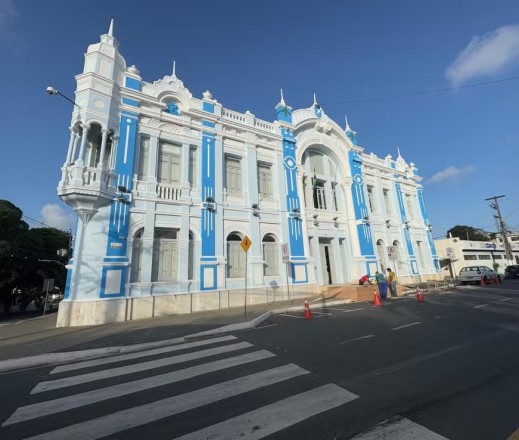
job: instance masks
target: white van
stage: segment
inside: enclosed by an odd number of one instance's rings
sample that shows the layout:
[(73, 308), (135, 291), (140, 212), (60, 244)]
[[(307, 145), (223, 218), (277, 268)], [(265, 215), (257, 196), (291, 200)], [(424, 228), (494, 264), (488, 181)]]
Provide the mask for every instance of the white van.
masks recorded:
[(486, 266), (470, 266), (468, 267), (464, 267), (460, 270), (459, 279), (462, 284), (466, 284), (468, 282), (473, 282), (480, 283), (483, 277), (485, 284), (491, 283), (491, 279), (497, 279), (498, 275), (497, 272)]

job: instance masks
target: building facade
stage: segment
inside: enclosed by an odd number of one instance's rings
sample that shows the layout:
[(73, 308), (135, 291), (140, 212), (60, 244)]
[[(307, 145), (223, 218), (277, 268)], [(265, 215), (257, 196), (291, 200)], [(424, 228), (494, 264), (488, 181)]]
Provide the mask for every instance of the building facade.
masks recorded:
[(453, 278), (457, 278), (462, 268), (469, 266), (488, 266), (503, 276), (505, 268), (509, 265), (519, 264), (519, 234), (515, 233), (508, 236), (511, 255), (507, 253), (502, 238), (498, 236), (495, 240), (483, 242), (481, 241), (463, 240), (456, 237), (434, 240), (440, 261), (440, 265), (444, 276)]
[[(322, 285), (356, 283), (360, 276), (393, 267), (402, 281), (439, 277), (439, 264), (424, 203), (423, 188), (415, 167), (400, 156), (380, 158), (364, 152), (347, 122), (344, 129), (330, 119), (316, 101), (308, 108), (293, 110), (282, 98), (275, 108), (275, 122), (262, 121), (249, 112), (241, 113), (224, 108), (207, 90), (201, 98), (194, 97), (174, 73), (152, 83), (143, 81), (136, 66), (127, 67), (113, 36), (113, 22), (99, 43), (88, 46), (83, 72), (76, 76), (77, 85), (69, 146), (57, 194), (79, 214), (73, 256), (68, 266), (67, 288), (58, 313), (58, 326), (91, 324), (243, 305), (247, 279), (247, 301), (254, 303), (317, 293)], [(246, 254), (241, 246), (246, 235), (252, 243)]]

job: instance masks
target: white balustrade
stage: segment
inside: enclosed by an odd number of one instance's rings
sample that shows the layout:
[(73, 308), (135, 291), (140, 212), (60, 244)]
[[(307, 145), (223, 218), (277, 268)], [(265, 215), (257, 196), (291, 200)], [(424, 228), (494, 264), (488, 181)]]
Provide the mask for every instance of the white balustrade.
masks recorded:
[(180, 187), (173, 186), (159, 183), (157, 186), (157, 197), (161, 199), (170, 200), (179, 200), (181, 196), (181, 191), (182, 191)]

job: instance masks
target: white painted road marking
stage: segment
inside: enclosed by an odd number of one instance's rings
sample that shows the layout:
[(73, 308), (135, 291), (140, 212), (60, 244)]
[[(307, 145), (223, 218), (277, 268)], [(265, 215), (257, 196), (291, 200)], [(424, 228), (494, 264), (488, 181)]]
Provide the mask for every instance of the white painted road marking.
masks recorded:
[(500, 299), (499, 302), (502, 302), (511, 300), (514, 298), (502, 298), (504, 299)]
[(294, 364), (288, 364), (283, 366), (231, 380), (183, 394), (124, 410), (41, 434), (25, 440), (68, 440), (72, 439), (93, 440), (115, 434), (121, 431), (133, 428), (199, 407), (220, 401), (224, 399), (287, 380), (302, 375), (310, 373)]
[(162, 359), (105, 370), (85, 374), (56, 380), (39, 383), (30, 393), (33, 394), (41, 392), (70, 386), (84, 383), (133, 373), (189, 361), (219, 354), (251, 347), (254, 345), (246, 342), (234, 344), (199, 351)]
[(344, 340), (346, 341), (339, 342), (339, 344), (344, 344), (350, 342), (364, 339), (368, 339), (376, 336), (377, 335), (369, 334), (371, 335), (367, 335), (355, 338), (348, 340)]
[(201, 375), (268, 358), (274, 357), (274, 354), (265, 350), (250, 353), (207, 363), (189, 368), (130, 382), (120, 384), (52, 400), (25, 406), (17, 409), (2, 425), (3, 426), (21, 422), (72, 409), (113, 398), (123, 396), (195, 377)]
[(357, 311), (363, 310), (366, 308), (355, 308), (357, 309), (343, 310), (343, 313), (347, 313)]
[(241, 439), (254, 440), (263, 438), (304, 420), (315, 415), (342, 405), (358, 398), (358, 396), (334, 384), (328, 384), (299, 394), (230, 419), (178, 438), (175, 440), (200, 440), (223, 439)]
[(472, 307), (474, 308), (481, 308), (491, 305), (489, 304), (482, 304), (480, 305)]
[(415, 322), (408, 324), (393, 328), (389, 329), (394, 331), (397, 330), (398, 330), (412, 326), (414, 326), (422, 323), (420, 322)]
[(284, 314), (280, 313), (279, 315), (278, 313), (278, 316), (282, 316), (295, 318), (302, 319), (303, 317), (304, 316), (300, 316), (288, 314)]
[(135, 353), (131, 353), (107, 358), (98, 359), (77, 363), (55, 367), (49, 374), (53, 374), (100, 365), (117, 362), (149, 356), (176, 351), (184, 349), (197, 347), (237, 339), (235, 336), (224, 336), (216, 338), (181, 344), (158, 348)]
[(433, 432), (421, 425), (415, 423), (408, 419), (399, 416), (386, 420), (367, 431), (352, 438), (352, 440), (414, 440), (418, 439), (423, 440), (448, 440), (447, 438)]

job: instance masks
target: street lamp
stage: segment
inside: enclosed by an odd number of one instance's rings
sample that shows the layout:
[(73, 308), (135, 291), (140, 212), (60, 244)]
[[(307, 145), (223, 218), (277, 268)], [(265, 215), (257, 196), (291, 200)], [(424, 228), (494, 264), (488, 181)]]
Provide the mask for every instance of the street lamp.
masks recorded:
[(64, 95), (55, 88), (50, 86), (48, 86), (46, 90), (49, 95), (53, 96), (58, 95), (62, 97), (70, 102), (74, 105), (78, 107), (78, 109), (80, 109), (79, 105), (66, 96)]

